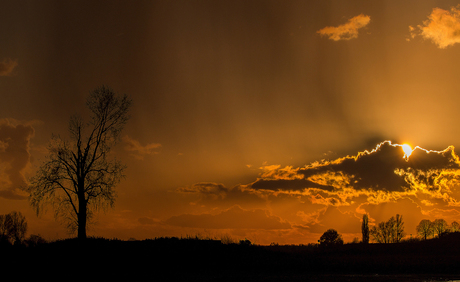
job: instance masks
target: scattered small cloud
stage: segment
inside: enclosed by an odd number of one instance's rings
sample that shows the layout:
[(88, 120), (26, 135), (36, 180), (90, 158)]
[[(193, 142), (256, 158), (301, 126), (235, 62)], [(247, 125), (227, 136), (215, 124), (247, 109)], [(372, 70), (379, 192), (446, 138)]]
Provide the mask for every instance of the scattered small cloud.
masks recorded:
[(162, 145), (158, 143), (152, 143), (145, 145), (141, 145), (139, 141), (135, 140), (130, 137), (126, 135), (126, 136), (122, 137), (125, 144), (125, 150), (126, 150), (132, 154), (130, 155), (139, 160), (143, 160), (145, 156), (151, 155), (158, 154), (158, 150)]
[(428, 18), (422, 24), (417, 26), (417, 28), (409, 26), (410, 36), (413, 40), (416, 36), (421, 36), (425, 39), (429, 39), (440, 48), (442, 49), (460, 42), (460, 5), (456, 7), (452, 7), (450, 10), (446, 10), (439, 8), (434, 8)]
[(0, 61), (0, 76), (8, 76), (12, 74), (12, 72), (17, 65), (18, 65), (17, 61), (7, 58), (8, 59), (4, 59), (1, 63)]
[(348, 22), (342, 25), (335, 27), (328, 26), (316, 32), (323, 36), (327, 36), (330, 39), (335, 41), (344, 40), (348, 40), (353, 39), (358, 37), (358, 30), (364, 27), (369, 24), (370, 20), (370, 16), (365, 15), (361, 14), (348, 20)]

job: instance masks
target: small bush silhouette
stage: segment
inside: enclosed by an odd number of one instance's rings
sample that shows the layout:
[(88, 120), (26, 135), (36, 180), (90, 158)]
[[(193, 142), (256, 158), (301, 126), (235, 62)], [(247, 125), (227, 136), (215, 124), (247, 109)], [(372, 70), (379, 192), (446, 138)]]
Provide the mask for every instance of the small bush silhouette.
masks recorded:
[(330, 229), (325, 232), (324, 232), (319, 241), (321, 246), (326, 246), (326, 247), (330, 246), (343, 245), (343, 241), (342, 237), (337, 231), (333, 229)]
[(246, 239), (242, 240), (240, 240), (239, 244), (245, 246), (250, 246), (252, 244), (250, 240)]

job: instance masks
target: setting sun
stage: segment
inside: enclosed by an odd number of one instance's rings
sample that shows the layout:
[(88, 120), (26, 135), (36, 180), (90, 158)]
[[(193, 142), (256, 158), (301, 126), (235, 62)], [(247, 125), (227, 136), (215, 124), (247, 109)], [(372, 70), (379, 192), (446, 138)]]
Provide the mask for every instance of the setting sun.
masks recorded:
[(400, 147), (402, 147), (402, 149), (404, 152), (405, 153), (404, 158), (408, 159), (412, 152), (413, 151), (411, 146), (407, 144), (404, 144)]

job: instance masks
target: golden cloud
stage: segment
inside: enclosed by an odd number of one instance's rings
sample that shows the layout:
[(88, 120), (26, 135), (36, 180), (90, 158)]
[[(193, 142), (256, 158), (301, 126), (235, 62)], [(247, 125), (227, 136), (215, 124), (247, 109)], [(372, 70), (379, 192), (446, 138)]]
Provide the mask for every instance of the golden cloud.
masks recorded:
[(302, 179), (305, 177), (302, 175), (300, 175), (296, 172), (298, 172), (299, 168), (295, 169), (294, 170), (292, 166), (287, 166), (283, 168), (282, 169), (280, 165), (267, 165), (269, 166), (264, 166), (259, 168), (263, 170), (263, 172), (260, 176), (261, 178), (266, 179), (273, 179), (271, 180), (278, 179), (292, 180), (295, 179)]
[(450, 11), (439, 8), (434, 8), (432, 12), (428, 17), (428, 20), (424, 21), (422, 25), (418, 25), (419, 31), (412, 27), (409, 27), (411, 33), (411, 37), (413, 38), (418, 35), (430, 40), (442, 49), (460, 42), (460, 11), (459, 6), (450, 8)]
[(353, 39), (358, 37), (358, 30), (366, 26), (370, 21), (370, 16), (361, 14), (348, 20), (348, 22), (342, 25), (336, 27), (332, 27), (328, 26), (316, 32), (324, 36), (328, 36), (332, 40), (336, 41), (343, 40), (348, 40)]

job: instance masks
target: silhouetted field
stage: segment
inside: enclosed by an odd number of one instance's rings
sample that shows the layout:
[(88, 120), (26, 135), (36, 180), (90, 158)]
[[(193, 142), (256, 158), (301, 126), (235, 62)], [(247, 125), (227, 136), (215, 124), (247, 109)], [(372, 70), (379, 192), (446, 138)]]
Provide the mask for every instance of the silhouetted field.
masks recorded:
[(217, 240), (206, 240), (167, 238), (138, 241), (111, 240), (100, 238), (89, 239), (83, 242), (73, 239), (51, 242), (31, 247), (7, 246), (0, 248), (4, 273), (14, 273), (18, 279), (41, 279), (65, 281), (165, 281), (169, 280), (192, 281), (379, 281), (436, 281), (460, 279), (460, 234), (453, 233), (441, 238), (409, 243), (381, 244), (350, 244), (329, 248), (322, 248), (318, 246), (265, 246), (242, 244), (224, 244)]

